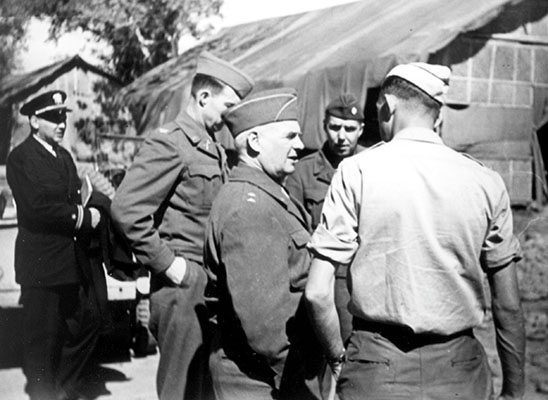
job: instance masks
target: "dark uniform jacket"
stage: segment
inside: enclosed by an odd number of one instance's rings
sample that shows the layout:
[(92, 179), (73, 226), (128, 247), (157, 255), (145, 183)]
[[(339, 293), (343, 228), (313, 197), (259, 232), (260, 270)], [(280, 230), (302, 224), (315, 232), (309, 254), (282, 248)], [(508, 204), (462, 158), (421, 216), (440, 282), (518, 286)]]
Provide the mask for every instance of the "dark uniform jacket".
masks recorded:
[(212, 203), (228, 173), (225, 154), (222, 148), (207, 135), (204, 128), (191, 119), (187, 112), (182, 112), (176, 120), (152, 132), (144, 143), (116, 192), (111, 207), (112, 217), (118, 226), (129, 240), (137, 260), (155, 272), (164, 272), (178, 255), (202, 265), (203, 241), (205, 225)]
[(308, 341), (314, 334), (302, 328), (304, 314), (297, 316), (309, 268), (310, 259), (306, 246), (309, 239), (308, 223), (305, 211), (290, 198), (285, 190), (262, 171), (241, 164), (232, 171), (229, 181), (222, 189), (213, 205), (207, 228), (204, 259), (211, 283), (219, 298), (219, 312), (218, 316), (223, 348), (227, 356), (242, 367), (242, 371), (250, 370), (256, 372), (260, 365), (267, 365), (274, 377), (274, 381), (279, 384), (284, 371), (290, 345), (296, 341), (299, 334), (308, 335)]
[(323, 149), (302, 158), (297, 164), (295, 168), (295, 172), (289, 176), (285, 185), (288, 191), (305, 207), (311, 218), (312, 231), (319, 224), (321, 215), (321, 209), (330, 183), (335, 172), (335, 168), (330, 163), (325, 155), (324, 150), (326, 146)]
[(78, 205), (81, 204), (80, 183), (74, 163), (69, 153), (59, 145), (56, 149), (57, 157), (53, 155), (31, 135), (10, 153), (7, 163), (7, 178), (17, 206), (18, 228), (15, 250), (15, 267), (17, 284), (31, 286), (47, 286), (71, 284), (82, 282), (82, 263), (85, 244), (82, 237), (91, 230), (91, 216), (89, 210), (83, 210), (83, 223), (79, 231), (75, 230), (78, 216)]
[[(322, 208), (327, 191), (336, 169), (331, 165), (326, 155), (328, 148), (326, 142), (321, 150), (308, 155), (304, 157), (297, 163), (295, 172), (289, 176), (285, 185), (288, 191), (305, 207), (311, 218), (312, 231), (316, 228), (320, 221)], [(356, 153), (362, 150), (363, 146), (358, 146)]]

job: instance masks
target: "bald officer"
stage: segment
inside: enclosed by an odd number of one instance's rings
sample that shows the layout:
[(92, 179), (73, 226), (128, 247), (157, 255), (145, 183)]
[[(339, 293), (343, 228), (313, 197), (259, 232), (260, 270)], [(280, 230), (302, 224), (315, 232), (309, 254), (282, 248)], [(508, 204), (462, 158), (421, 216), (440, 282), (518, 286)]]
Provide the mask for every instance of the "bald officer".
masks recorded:
[(211, 282), (219, 298), (219, 333), (209, 362), (217, 400), (266, 399), (306, 399), (314, 397), (304, 383), (306, 365), (304, 356), (306, 341), (313, 341), (313, 333), (307, 330), (307, 321), (301, 301), (309, 266), (309, 256), (306, 247), (309, 237), (306, 213), (289, 195), (283, 187), (284, 179), (295, 170), (298, 153), (303, 147), (297, 115), (297, 98), (293, 89), (278, 89), (257, 93), (225, 112), (223, 116), (235, 140), (239, 163), (232, 171), (229, 181), (222, 189), (213, 205), (206, 232), (205, 259)]
[(7, 179), (17, 205), (18, 231), (15, 248), (15, 264), (16, 280), (21, 286), (21, 302), (23, 306), (23, 371), (27, 379), (26, 391), (32, 400), (57, 400), (78, 398), (82, 375), (82, 371), (96, 344), (100, 325), (100, 317), (94, 291), (91, 286), (89, 264), (85, 253), (89, 243), (86, 239), (101, 220), (98, 209), (85, 207), (81, 204), (80, 185), (75, 165), (70, 154), (60, 145), (66, 129), (66, 93), (57, 90), (44, 93), (32, 99), (21, 108), (20, 113), (28, 117), (31, 133), (26, 140), (14, 149), (9, 155), (6, 169)]
[[(335, 375), (341, 371), (338, 389), (341, 399), (427, 399), (454, 398), (479, 400), (492, 398), (492, 383), (485, 352), (472, 331), (481, 324), (487, 305), (483, 282), (486, 276), (490, 285), (497, 344), (503, 372), (501, 399), (521, 399), (524, 392), (524, 327), (514, 263), (520, 259), (520, 245), (513, 232), (510, 202), (503, 182), (499, 175), (476, 161), (445, 146), (436, 132), (450, 76), (450, 68), (422, 63), (397, 65), (389, 72), (382, 85), (377, 105), (381, 136), (386, 143), (367, 150), (342, 162), (332, 181), (322, 212), (322, 220), (312, 237), (310, 247), (315, 257), (311, 268), (306, 294), (315, 324)], [(352, 285), (350, 311), (354, 317), (352, 333), (345, 350), (339, 331), (333, 298), (334, 269), (337, 263), (350, 263), (349, 278)]]
[(150, 329), (159, 344), (160, 358), (157, 376), (157, 391), (161, 400), (206, 398), (207, 354), (204, 348), (204, 338), (207, 320), (204, 297), (204, 290), (207, 279), (202, 266), (204, 229), (212, 202), (228, 175), (225, 152), (216, 141), (215, 134), (223, 125), (220, 113), (239, 102), (252, 90), (252, 81), (247, 75), (230, 64), (208, 53), (198, 56), (197, 68), (191, 87), (191, 98), (175, 120), (150, 133), (114, 196), (111, 209), (114, 220), (130, 242), (137, 260), (152, 272)]
[[(323, 125), (327, 138), (322, 149), (303, 158), (296, 166), (295, 173), (289, 176), (286, 183), (286, 188), (295, 198), (301, 202), (311, 217), (313, 231), (320, 222), (321, 211), (328, 188), (337, 167), (342, 160), (357, 153), (364, 148), (357, 143), (363, 132), (363, 123), (364, 117), (361, 106), (354, 95), (350, 93), (345, 93), (333, 99), (326, 107)], [(347, 265), (339, 265), (336, 272), (335, 293), (335, 299), (340, 322), (342, 339), (348, 339), (352, 326), (352, 318), (348, 310), (348, 303), (350, 299), (346, 282)]]

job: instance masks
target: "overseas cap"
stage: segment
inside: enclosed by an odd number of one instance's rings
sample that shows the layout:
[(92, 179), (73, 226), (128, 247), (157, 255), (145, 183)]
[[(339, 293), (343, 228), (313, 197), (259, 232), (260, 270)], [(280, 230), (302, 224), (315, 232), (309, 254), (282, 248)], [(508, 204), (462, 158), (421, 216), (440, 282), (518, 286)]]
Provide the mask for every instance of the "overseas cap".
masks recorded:
[(23, 105), (20, 110), (21, 114), (26, 116), (37, 115), (50, 111), (59, 110), (70, 111), (64, 103), (67, 96), (65, 92), (59, 90), (55, 90), (44, 93), (32, 99)]
[(385, 79), (391, 76), (397, 76), (407, 81), (420, 89), (439, 103), (446, 104), (445, 96), (449, 87), (449, 80), (451, 73), (450, 68), (445, 66), (416, 62), (418, 63), (401, 64), (393, 68), (387, 75)]
[(233, 65), (215, 56), (208, 52), (202, 52), (199, 56), (197, 62), (197, 68), (196, 73), (207, 75), (216, 78), (232, 88), (241, 99), (247, 96), (253, 87), (253, 80), (246, 74), (242, 71), (238, 69)]
[(356, 98), (353, 94), (349, 93), (345, 93), (336, 98), (330, 102), (327, 106), (325, 111), (326, 115), (328, 115), (348, 120), (348, 119), (352, 120), (363, 121), (364, 117), (361, 107)]
[(292, 88), (282, 88), (258, 92), (253, 94), (247, 99), (228, 109), (222, 115), (223, 119), (234, 137), (246, 130), (259, 126), (274, 122), (297, 120), (298, 112), (296, 91)]

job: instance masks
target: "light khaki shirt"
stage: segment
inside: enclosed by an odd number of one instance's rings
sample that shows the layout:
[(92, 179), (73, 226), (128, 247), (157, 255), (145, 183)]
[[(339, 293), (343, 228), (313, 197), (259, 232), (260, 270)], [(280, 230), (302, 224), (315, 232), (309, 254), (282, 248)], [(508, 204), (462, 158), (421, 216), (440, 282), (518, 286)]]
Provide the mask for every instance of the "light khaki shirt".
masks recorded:
[(499, 267), (520, 258), (519, 243), (513, 234), (511, 207), (501, 176), (476, 161), (445, 146), (437, 134), (427, 129), (405, 129), (390, 142), (367, 150), (342, 162), (333, 179), (324, 204), (321, 222), (308, 245), (310, 250), (337, 263), (351, 263), (349, 278), (351, 293), (350, 311), (355, 316), (370, 320), (408, 325), (417, 333), (451, 334), (480, 324), (486, 308), (486, 295), (483, 282), (486, 269)]

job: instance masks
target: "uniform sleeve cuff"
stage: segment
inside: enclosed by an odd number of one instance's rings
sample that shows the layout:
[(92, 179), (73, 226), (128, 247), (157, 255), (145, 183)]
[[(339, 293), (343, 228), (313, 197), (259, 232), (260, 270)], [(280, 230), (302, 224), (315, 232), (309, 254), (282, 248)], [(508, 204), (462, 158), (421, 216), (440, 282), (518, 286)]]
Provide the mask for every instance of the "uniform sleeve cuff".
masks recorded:
[(164, 245), (160, 250), (155, 258), (151, 260), (147, 263), (146, 261), (145, 264), (148, 264), (151, 269), (156, 273), (161, 273), (165, 271), (172, 264), (175, 259), (175, 255), (168, 247)]
[(307, 246), (310, 251), (314, 254), (341, 264), (349, 264), (352, 260), (357, 250), (358, 245), (356, 241), (348, 242), (342, 241), (334, 234), (333, 234), (320, 223), (316, 229)]
[(80, 230), (80, 229), (82, 226), (84, 221), (84, 217), (85, 211), (82, 205), (77, 205), (77, 209), (76, 214), (73, 214), (73, 219), (76, 219), (75, 228), (75, 230)]

